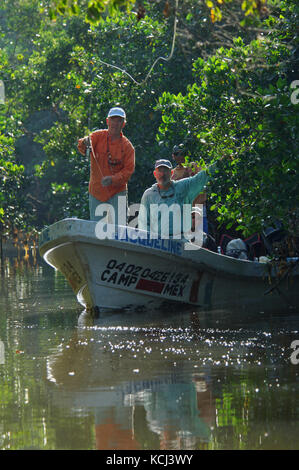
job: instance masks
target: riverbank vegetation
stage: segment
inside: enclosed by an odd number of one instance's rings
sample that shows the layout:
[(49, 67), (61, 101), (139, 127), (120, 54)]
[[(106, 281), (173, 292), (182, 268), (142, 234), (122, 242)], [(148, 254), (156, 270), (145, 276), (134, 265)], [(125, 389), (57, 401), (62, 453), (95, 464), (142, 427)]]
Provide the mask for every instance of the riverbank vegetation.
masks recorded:
[(298, 179), (299, 161), (298, 152), (299, 52), (298, 39), (299, 7), (295, 0), (209, 2), (196, 0), (177, 1), (110, 1), (105, 11), (100, 2), (75, 1), (67, 3), (73, 9), (66, 12), (61, 1), (5, 0), (0, 5), (0, 77), (5, 88), (5, 102), (0, 105), (0, 229), (3, 236), (18, 228), (26, 231), (37, 230), (64, 217), (88, 218), (87, 193), (90, 163), (77, 152), (77, 139), (97, 128), (105, 128), (107, 110), (115, 104), (124, 107), (127, 114), (125, 133), (136, 148), (136, 170), (129, 184), (129, 203), (139, 202), (143, 191), (153, 183), (152, 168), (156, 158), (170, 158), (173, 144), (184, 143), (188, 151), (188, 158), (207, 165), (224, 154), (228, 157), (221, 162), (217, 179), (209, 184), (209, 218), (215, 227), (224, 230), (239, 230), (240, 236), (262, 230), (279, 219), (289, 234), (298, 238)]

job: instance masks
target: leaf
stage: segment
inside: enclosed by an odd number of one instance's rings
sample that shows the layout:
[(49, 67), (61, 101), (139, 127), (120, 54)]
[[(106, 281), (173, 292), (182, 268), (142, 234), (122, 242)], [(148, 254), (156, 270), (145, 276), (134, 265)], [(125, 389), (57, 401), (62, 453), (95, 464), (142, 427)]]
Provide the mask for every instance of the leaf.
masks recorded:
[(214, 8), (212, 8), (210, 13), (211, 21), (214, 23), (216, 21), (215, 12)]

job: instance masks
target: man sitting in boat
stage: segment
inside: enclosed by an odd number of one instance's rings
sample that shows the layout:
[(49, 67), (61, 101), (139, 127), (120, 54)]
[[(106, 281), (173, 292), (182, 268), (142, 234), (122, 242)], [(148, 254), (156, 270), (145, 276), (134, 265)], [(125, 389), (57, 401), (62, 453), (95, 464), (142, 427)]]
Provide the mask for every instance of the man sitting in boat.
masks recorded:
[[(187, 167), (185, 164), (185, 157), (186, 153), (185, 148), (183, 144), (173, 146), (172, 158), (177, 164), (173, 171), (171, 179), (175, 181), (188, 177), (193, 176), (198, 173), (202, 169), (196, 161), (191, 162)], [(201, 192), (195, 199), (192, 204), (194, 208), (198, 205), (202, 205), (203, 211), (203, 231), (208, 235), (208, 224), (206, 206), (207, 197), (206, 192)], [(192, 227), (194, 230), (195, 216), (194, 218), (194, 211), (192, 214)]]
[[(114, 107), (108, 112), (107, 121), (108, 129), (97, 130), (86, 137), (79, 139), (78, 144), (78, 149), (83, 156), (90, 147), (90, 171), (89, 194), (89, 200), (90, 220), (99, 220), (103, 217), (99, 205), (105, 203), (105, 208), (109, 207), (114, 210), (114, 223), (118, 224), (118, 199), (121, 195), (126, 201), (127, 193), (127, 184), (135, 168), (135, 151), (133, 146), (129, 140), (123, 135), (122, 130), (126, 122), (126, 115), (124, 110), (118, 107)], [(113, 223), (113, 215), (108, 212), (108, 222)]]
[[(171, 180), (173, 169), (171, 162), (169, 160), (161, 159), (156, 161), (155, 165), (154, 174), (156, 182), (152, 187), (147, 189), (142, 196), (138, 219), (138, 228), (149, 232), (153, 235), (157, 235), (162, 238), (180, 238), (182, 234), (190, 232), (191, 226), (191, 208), (194, 200), (204, 189), (209, 179), (209, 175), (213, 175), (216, 169), (216, 164), (210, 165), (208, 169), (200, 171), (196, 175), (175, 181)], [(168, 208), (168, 220), (162, 217), (162, 209)], [(190, 207), (189, 214), (184, 209)]]

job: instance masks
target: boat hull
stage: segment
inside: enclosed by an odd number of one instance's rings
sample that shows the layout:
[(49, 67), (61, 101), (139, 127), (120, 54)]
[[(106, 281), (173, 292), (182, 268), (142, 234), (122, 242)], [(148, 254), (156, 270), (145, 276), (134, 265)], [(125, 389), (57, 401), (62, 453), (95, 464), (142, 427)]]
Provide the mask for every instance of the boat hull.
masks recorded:
[(213, 310), (226, 309), (232, 311), (250, 310), (276, 312), (288, 308), (297, 308), (299, 300), (298, 296), (299, 288), (297, 267), (292, 272), (292, 276), (285, 276), (274, 289), (277, 279), (274, 272), (270, 273), (268, 265), (245, 260), (238, 260), (178, 241), (172, 240), (162, 241), (139, 237), (135, 238), (136, 230), (122, 227), (122, 232), (113, 238), (99, 239), (96, 233), (96, 223), (77, 219), (65, 219), (49, 227), (42, 232), (40, 239), (40, 252), (46, 262), (62, 273), (68, 281), (79, 301), (86, 309), (94, 312), (110, 310), (117, 311), (122, 310), (133, 311), (189, 306), (195, 306), (204, 310)]

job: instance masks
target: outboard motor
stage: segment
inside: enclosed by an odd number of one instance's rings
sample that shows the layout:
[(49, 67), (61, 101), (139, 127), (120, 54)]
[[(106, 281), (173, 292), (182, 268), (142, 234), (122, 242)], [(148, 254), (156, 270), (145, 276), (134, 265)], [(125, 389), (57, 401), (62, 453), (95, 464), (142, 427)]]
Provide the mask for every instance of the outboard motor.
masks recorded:
[(247, 260), (248, 258), (248, 254), (247, 247), (245, 243), (242, 239), (238, 238), (239, 239), (234, 239), (229, 242), (226, 246), (225, 254), (228, 256), (234, 257), (234, 258)]
[(261, 233), (264, 245), (269, 255), (273, 253), (273, 244), (281, 241), (285, 238), (286, 234), (283, 228), (283, 226), (281, 222), (277, 221), (270, 227), (268, 227)]

